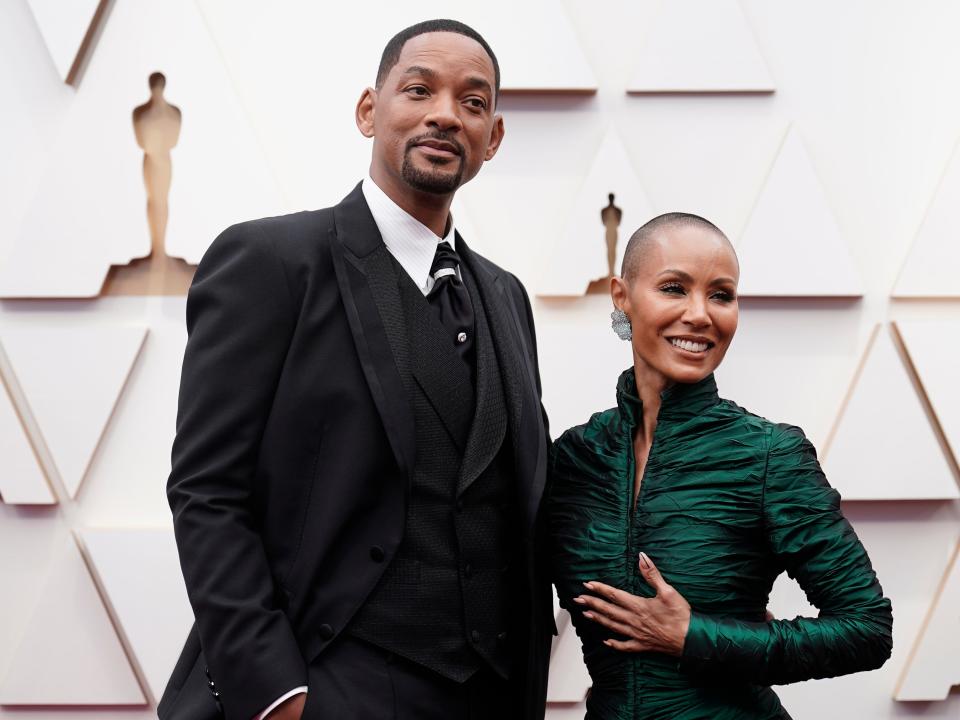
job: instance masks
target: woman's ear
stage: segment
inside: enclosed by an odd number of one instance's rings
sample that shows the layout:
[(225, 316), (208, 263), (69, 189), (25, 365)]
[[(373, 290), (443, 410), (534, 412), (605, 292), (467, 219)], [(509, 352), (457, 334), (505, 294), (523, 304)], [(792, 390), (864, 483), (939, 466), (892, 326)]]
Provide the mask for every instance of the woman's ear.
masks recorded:
[(610, 290), (612, 300), (615, 307), (628, 312), (629, 302), (627, 288), (625, 281), (620, 277), (612, 277)]

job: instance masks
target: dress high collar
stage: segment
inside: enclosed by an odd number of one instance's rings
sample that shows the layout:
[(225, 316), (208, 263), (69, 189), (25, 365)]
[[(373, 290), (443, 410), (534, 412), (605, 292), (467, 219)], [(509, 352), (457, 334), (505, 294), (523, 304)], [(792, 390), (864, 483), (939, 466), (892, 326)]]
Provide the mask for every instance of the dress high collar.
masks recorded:
[[(676, 383), (661, 393), (661, 404), (658, 419), (681, 420), (697, 416), (720, 402), (713, 373), (698, 382), (690, 384)], [(620, 376), (617, 383), (617, 402), (621, 412), (634, 427), (642, 422), (642, 404), (637, 391), (636, 380), (633, 367), (624, 371)]]

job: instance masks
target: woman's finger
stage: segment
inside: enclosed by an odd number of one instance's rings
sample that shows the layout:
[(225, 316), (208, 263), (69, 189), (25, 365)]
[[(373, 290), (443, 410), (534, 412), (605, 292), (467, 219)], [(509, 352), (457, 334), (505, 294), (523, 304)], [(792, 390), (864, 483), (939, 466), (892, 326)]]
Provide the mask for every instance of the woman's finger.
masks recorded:
[[(573, 599), (587, 611), (606, 616), (618, 622), (625, 624), (630, 624), (632, 618), (637, 617), (638, 611), (642, 610), (642, 606), (638, 606), (630, 610), (597, 597), (583, 595)], [(637, 598), (638, 602), (643, 600)]]
[(641, 573), (645, 579), (654, 589), (658, 595), (664, 590), (671, 589), (671, 586), (665, 581), (653, 562), (645, 552), (639, 552), (639, 568)]
[(636, 599), (636, 596), (604, 583), (597, 581), (584, 582), (584, 586), (590, 591), (603, 598), (622, 607), (629, 607), (631, 600)]
[(595, 613), (591, 611), (584, 611), (584, 617), (601, 625), (624, 637), (637, 639), (635, 635), (636, 631), (631, 627), (601, 614)]

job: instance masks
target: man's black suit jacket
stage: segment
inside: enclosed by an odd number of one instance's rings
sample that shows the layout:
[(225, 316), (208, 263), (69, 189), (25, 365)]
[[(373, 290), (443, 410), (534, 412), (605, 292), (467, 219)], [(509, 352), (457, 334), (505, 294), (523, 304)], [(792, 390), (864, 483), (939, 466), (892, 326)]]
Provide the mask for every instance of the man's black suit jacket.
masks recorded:
[[(228, 720), (249, 720), (289, 689), (307, 684), (307, 669), (344, 628), (376, 584), (401, 541), (415, 449), (413, 414), (376, 305), (392, 292), (380, 275), (386, 249), (359, 186), (334, 208), (242, 223), (228, 229), (211, 245), (197, 271), (187, 302), (188, 340), (183, 364), (177, 425), (168, 490), (183, 573), (196, 621), (158, 709), (159, 718), (174, 720), (217, 716), (211, 681)], [(511, 412), (522, 548), (527, 564), (525, 587), (517, 588), (517, 603), (529, 619), (527, 649), (517, 666), (524, 672), (525, 699), (516, 717), (542, 718), (552, 624), (551, 592), (537, 561), (537, 518), (546, 475), (547, 431), (541, 404), (534, 329), (528, 297), (518, 279), (475, 253), (458, 236), (457, 249), (477, 279), (495, 334)]]

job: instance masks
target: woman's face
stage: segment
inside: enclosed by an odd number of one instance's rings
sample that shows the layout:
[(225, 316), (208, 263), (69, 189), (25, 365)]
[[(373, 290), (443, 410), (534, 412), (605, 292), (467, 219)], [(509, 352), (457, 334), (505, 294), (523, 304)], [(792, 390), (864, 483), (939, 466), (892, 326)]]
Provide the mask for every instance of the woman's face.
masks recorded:
[(625, 312), (631, 323), (634, 360), (637, 370), (652, 370), (670, 382), (695, 383), (712, 373), (721, 362), (735, 333), (738, 322), (738, 304), (736, 294), (739, 271), (737, 259), (728, 242), (711, 230), (694, 225), (678, 225), (661, 229), (641, 251), (631, 279), (614, 279), (612, 290), (614, 304)]

